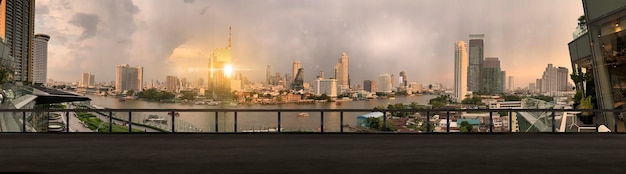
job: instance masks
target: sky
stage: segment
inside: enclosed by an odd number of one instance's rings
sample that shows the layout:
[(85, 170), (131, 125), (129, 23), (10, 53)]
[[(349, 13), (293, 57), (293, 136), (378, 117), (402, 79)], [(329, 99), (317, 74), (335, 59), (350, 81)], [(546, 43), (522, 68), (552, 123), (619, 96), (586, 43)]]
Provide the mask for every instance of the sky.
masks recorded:
[(514, 76), (515, 87), (524, 87), (539, 78), (549, 63), (571, 69), (567, 44), (573, 40), (572, 33), (575, 29), (578, 16), (583, 15), (582, 2), (572, 0), (325, 0), (167, 0), (36, 0), (35, 32), (51, 35), (48, 47), (48, 77), (57, 81), (73, 82), (79, 80), (82, 72), (91, 72), (99, 83), (114, 81), (116, 65), (125, 64), (144, 67), (144, 80), (163, 81), (168, 74), (191, 79), (207, 77), (208, 56), (213, 49), (228, 46), (228, 28), (232, 26), (233, 65), (245, 76), (254, 81), (264, 81), (266, 65), (270, 65), (272, 73), (290, 73), (293, 59), (301, 61), (305, 74), (305, 81), (311, 81), (322, 70), (328, 78), (343, 51), (349, 56), (350, 62), (349, 72), (352, 84), (362, 84), (362, 80), (375, 80), (379, 74), (388, 73), (398, 75), (400, 71), (405, 71), (409, 81), (425, 84), (442, 83), (447, 86), (453, 86), (454, 42), (461, 40), (468, 42), (470, 34), (485, 33), (485, 57), (498, 57), (507, 76)]

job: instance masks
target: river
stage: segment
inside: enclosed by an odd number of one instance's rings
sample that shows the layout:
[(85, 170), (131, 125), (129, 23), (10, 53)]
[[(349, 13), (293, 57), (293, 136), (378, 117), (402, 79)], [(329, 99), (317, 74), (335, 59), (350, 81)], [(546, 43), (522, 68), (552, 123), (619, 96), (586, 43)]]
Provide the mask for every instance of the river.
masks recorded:
[[(343, 102), (339, 105), (333, 102), (309, 104), (279, 104), (277, 105), (241, 104), (235, 107), (199, 105), (191, 104), (149, 102), (141, 100), (132, 100), (120, 101), (113, 97), (107, 97), (87, 94), (86, 96), (92, 99), (91, 104), (101, 107), (115, 109), (208, 109), (217, 108), (240, 109), (371, 109), (377, 106), (399, 103), (407, 103), (416, 102), (419, 104), (427, 104), (428, 100), (437, 97), (433, 95), (411, 96), (399, 96), (394, 99), (378, 99), (358, 101), (347, 101)], [(181, 112), (179, 117), (175, 120), (177, 131), (190, 132), (215, 132), (215, 112)], [(238, 126), (237, 131), (272, 128), (277, 126), (277, 113), (238, 112), (237, 123)], [(298, 113), (281, 112), (281, 127), (286, 131), (317, 131), (320, 126), (320, 113), (309, 113), (309, 117), (297, 117)], [(334, 112), (328, 113), (324, 112), (324, 125), (325, 131), (332, 132), (338, 132), (340, 129), (340, 112)], [(219, 132), (232, 132), (234, 129), (234, 113), (218, 113), (218, 128)], [(149, 117), (147, 115), (157, 115), (170, 121), (170, 117), (165, 113), (139, 113), (133, 112), (132, 117), (133, 122), (141, 122)], [(354, 126), (356, 123), (356, 117), (366, 113), (346, 112), (344, 115), (344, 125)], [(171, 127), (169, 122), (166, 124), (159, 124), (155, 123), (149, 124), (170, 130)], [(119, 117), (128, 118), (128, 113), (115, 113)]]

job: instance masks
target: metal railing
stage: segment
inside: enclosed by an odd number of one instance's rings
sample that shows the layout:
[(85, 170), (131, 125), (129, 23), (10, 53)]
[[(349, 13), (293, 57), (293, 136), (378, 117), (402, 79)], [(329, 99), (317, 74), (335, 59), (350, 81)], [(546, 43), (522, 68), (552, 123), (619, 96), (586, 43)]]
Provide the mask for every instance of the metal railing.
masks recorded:
[[(27, 112), (38, 113), (62, 113), (65, 118), (65, 123), (64, 132), (70, 132), (70, 113), (83, 112), (90, 112), (100, 113), (109, 120), (101, 120), (108, 122), (108, 132), (113, 132), (115, 122), (125, 122), (128, 126), (128, 132), (133, 132), (133, 127), (142, 127), (157, 130), (160, 132), (169, 132), (174, 133), (178, 132), (176, 128), (176, 118), (179, 113), (194, 112), (215, 113), (214, 132), (219, 132), (219, 122), (218, 113), (233, 113), (233, 131), (228, 132), (238, 132), (238, 113), (258, 112), (265, 113), (276, 113), (276, 127), (275, 132), (283, 132), (281, 118), (281, 113), (294, 113), (303, 112), (320, 113), (319, 132), (325, 132), (324, 113), (339, 113), (339, 132), (344, 133), (344, 113), (359, 113), (382, 112), (382, 131), (374, 131), (377, 132), (387, 132), (387, 122), (392, 118), (391, 113), (426, 113), (424, 123), (426, 127), (424, 132), (429, 133), (434, 132), (432, 127), (443, 127), (431, 122), (431, 120), (435, 114), (445, 113), (445, 130), (441, 130), (441, 132), (451, 133), (451, 120), (460, 118), (460, 116), (456, 116), (452, 118), (451, 114), (456, 113), (480, 113), (484, 114), (488, 113), (488, 122), (483, 124), (487, 128), (485, 132), (494, 132), (494, 113), (508, 113), (508, 130), (499, 132), (515, 132), (513, 129), (513, 113), (538, 113), (545, 113), (550, 115), (536, 118), (535, 122), (540, 121), (544, 121), (543, 123), (549, 125), (550, 130), (546, 132), (564, 132), (562, 124), (558, 130), (556, 124), (571, 123), (578, 122), (576, 118), (568, 118), (568, 114), (561, 114), (560, 119), (571, 119), (571, 121), (561, 121), (561, 123), (556, 122), (557, 113), (567, 113), (571, 112), (576, 113), (586, 112), (595, 114), (594, 126), (596, 131), (605, 119), (612, 119), (614, 124), (605, 126), (611, 128), (612, 132), (617, 132), (618, 128), (618, 122), (620, 122), (619, 113), (626, 113), (626, 109), (592, 109), (588, 110), (574, 109), (400, 109), (396, 110), (392, 109), (0, 109), (0, 113), (8, 112), (21, 113), (22, 132), (26, 132), (27, 122), (25, 117)], [(169, 128), (161, 128), (139, 123), (133, 122), (133, 113), (138, 112), (163, 112), (168, 113), (171, 123)], [(128, 113), (128, 120), (122, 119), (114, 117), (114, 113)], [(606, 118), (602, 117), (602, 113), (615, 113), (613, 118)], [(517, 116), (516, 122), (519, 122), (520, 116)], [(266, 117), (272, 117), (271, 114)]]

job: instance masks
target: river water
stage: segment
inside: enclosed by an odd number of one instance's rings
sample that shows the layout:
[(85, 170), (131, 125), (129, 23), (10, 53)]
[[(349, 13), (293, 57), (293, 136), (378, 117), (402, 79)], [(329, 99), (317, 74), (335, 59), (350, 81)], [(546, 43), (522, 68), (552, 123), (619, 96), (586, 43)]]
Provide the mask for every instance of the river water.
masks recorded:
[[(92, 95), (87, 94), (86, 96), (92, 99), (91, 104), (101, 107), (115, 109), (213, 109), (217, 108), (240, 109), (371, 109), (377, 106), (399, 103), (405, 103), (416, 102), (419, 104), (427, 104), (429, 100), (437, 96), (432, 95), (410, 96), (399, 96), (394, 99), (377, 99), (358, 101), (347, 101), (343, 102), (339, 105), (333, 102), (308, 104), (280, 104), (276, 105), (242, 104), (234, 107), (226, 106), (215, 106), (188, 104), (151, 102), (140, 100), (132, 100), (120, 101), (113, 97), (108, 97)], [(181, 112), (180, 117), (176, 117), (175, 126), (177, 131), (188, 132), (215, 132), (215, 112)], [(276, 127), (278, 122), (277, 113), (263, 112), (237, 112), (237, 131), (266, 129)], [(318, 131), (321, 122), (320, 113), (309, 113), (309, 117), (296, 117), (300, 113), (294, 112), (281, 112), (281, 127), (286, 131)], [(338, 132), (340, 129), (340, 112), (324, 112), (324, 130), (328, 132)], [(169, 121), (165, 124), (147, 122), (151, 125), (171, 130), (170, 122), (171, 118), (165, 113), (145, 113), (132, 112), (132, 118), (133, 122), (142, 122), (150, 115), (156, 115)], [(234, 129), (234, 113), (225, 113), (219, 112), (217, 124), (219, 132), (232, 132)], [(356, 117), (367, 113), (345, 112), (343, 124), (353, 126), (356, 124)], [(115, 113), (118, 117), (128, 119), (128, 113)]]

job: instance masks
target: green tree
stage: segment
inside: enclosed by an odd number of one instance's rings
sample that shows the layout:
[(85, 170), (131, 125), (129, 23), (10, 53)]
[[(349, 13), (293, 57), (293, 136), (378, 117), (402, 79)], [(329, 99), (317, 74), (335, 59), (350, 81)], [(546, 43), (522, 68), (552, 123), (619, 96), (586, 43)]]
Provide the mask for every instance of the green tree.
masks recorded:
[(0, 67), (0, 85), (3, 84), (7, 83), (9, 80), (10, 75), (8, 70), (6, 68), (2, 67), (1, 69)]
[(519, 96), (513, 95), (505, 95), (502, 97), (506, 100), (504, 101), (521, 101), (521, 98)]
[(126, 95), (129, 96), (133, 96), (135, 93), (136, 92), (132, 89), (131, 89), (127, 91)]
[(192, 100), (194, 100), (197, 95), (197, 93), (193, 91), (181, 91), (182, 97), (181, 95), (181, 99)]
[(471, 132), (473, 130), (473, 126), (466, 121), (462, 121), (460, 125), (460, 132)]

